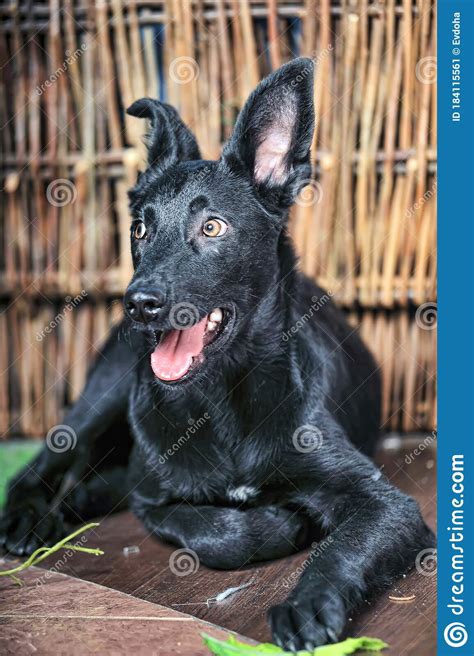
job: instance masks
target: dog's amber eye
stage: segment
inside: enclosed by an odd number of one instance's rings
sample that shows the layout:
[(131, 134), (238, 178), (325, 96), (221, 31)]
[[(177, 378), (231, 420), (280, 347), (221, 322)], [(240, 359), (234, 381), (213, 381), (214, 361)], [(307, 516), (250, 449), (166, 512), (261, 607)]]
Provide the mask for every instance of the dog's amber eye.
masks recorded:
[(226, 223), (220, 219), (214, 218), (206, 221), (203, 226), (203, 233), (208, 237), (212, 237), (223, 236), (227, 230), (228, 227)]
[(146, 238), (147, 234), (146, 228), (145, 224), (141, 221), (140, 221), (135, 224), (135, 225), (133, 229), (133, 235), (135, 239), (141, 240)]

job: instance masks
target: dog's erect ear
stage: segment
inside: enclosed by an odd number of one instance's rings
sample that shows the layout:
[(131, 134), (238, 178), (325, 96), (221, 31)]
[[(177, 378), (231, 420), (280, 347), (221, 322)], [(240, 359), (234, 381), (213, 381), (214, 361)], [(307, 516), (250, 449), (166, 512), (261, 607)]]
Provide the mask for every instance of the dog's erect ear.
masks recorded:
[(303, 181), (307, 181), (311, 174), (310, 161), (310, 150), (314, 128), (313, 83), (313, 60), (305, 58), (298, 58), (283, 66), (263, 80), (250, 96), (238, 117), (233, 134), (223, 150), (223, 157), (230, 166), (243, 166), (249, 172), (253, 183), (262, 195), (271, 195), (279, 205), (287, 206), (293, 201)]
[(143, 98), (133, 103), (126, 111), (129, 115), (141, 118), (148, 118), (151, 122), (151, 130), (147, 137), (148, 155), (148, 166), (156, 165), (164, 170), (170, 166), (181, 161), (197, 160), (201, 159), (198, 145), (194, 136), (180, 118), (177, 112), (172, 106), (150, 98)]

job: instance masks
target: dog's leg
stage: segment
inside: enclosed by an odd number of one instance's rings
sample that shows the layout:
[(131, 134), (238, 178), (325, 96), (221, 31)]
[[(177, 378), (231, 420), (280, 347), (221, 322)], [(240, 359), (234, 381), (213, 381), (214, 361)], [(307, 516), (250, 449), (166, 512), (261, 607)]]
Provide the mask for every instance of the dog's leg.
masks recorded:
[(244, 510), (210, 506), (196, 506), (174, 504), (165, 506), (138, 511), (148, 529), (163, 539), (196, 552), (201, 562), (207, 566), (218, 569), (235, 569), (253, 562), (278, 558), (289, 555), (302, 547), (308, 534), (308, 525), (307, 518), (294, 512), (274, 506), (257, 507)]
[(286, 601), (270, 610), (269, 617), (275, 641), (286, 649), (309, 649), (339, 639), (348, 615), (363, 599), (391, 583), (414, 565), (417, 553), (434, 545), (434, 536), (423, 520), (416, 502), (391, 485), (371, 461), (354, 448), (331, 417), (321, 414), (313, 417), (310, 423), (318, 428), (318, 435), (322, 437), (313, 453), (295, 454), (293, 476), (286, 471), (300, 491), (293, 499), (318, 521), (325, 517), (328, 534), (308, 559), (304, 572)]
[[(102, 436), (111, 441), (104, 450), (112, 453), (117, 445), (114, 439), (114, 426), (122, 424), (126, 426), (127, 403), (135, 357), (128, 344), (118, 338), (119, 329), (115, 329), (111, 334), (89, 375), (85, 388), (79, 398), (66, 415), (62, 424), (51, 431), (39, 455), (10, 482), (5, 512), (0, 522), (0, 547), (19, 555), (30, 553), (40, 544), (54, 542), (64, 534), (63, 515), (60, 509), (60, 500), (73, 491), (86, 476), (91, 474), (91, 453)], [(75, 522), (82, 521), (79, 515)]]
[(128, 504), (127, 470), (126, 466), (117, 466), (103, 469), (87, 478), (74, 488), (60, 503), (59, 508), (67, 522), (74, 524), (126, 509)]

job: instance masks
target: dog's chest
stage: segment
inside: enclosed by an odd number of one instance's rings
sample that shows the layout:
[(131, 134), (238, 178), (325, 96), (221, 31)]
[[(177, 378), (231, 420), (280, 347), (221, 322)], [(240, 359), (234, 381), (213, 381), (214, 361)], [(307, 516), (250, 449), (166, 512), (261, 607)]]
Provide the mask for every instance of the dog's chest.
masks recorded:
[(218, 458), (214, 460), (207, 458), (200, 461), (196, 458), (192, 462), (177, 458), (164, 467), (160, 479), (160, 485), (165, 487), (170, 495), (182, 499), (186, 499), (193, 504), (229, 504), (234, 505), (251, 504), (257, 501), (260, 493), (260, 483), (258, 477), (250, 471), (245, 471), (234, 461)]
[(206, 435), (203, 428), (201, 434), (194, 439), (182, 444), (179, 449), (171, 452), (159, 463), (158, 480), (160, 486), (166, 487), (167, 493), (195, 504), (220, 504), (241, 505), (252, 504), (258, 501), (262, 481), (257, 464), (243, 448), (233, 449), (224, 443), (217, 442), (211, 433)]
[(263, 489), (272, 473), (267, 452), (262, 446), (261, 432), (266, 430), (265, 426), (249, 430), (239, 413), (222, 403), (220, 413), (210, 408), (208, 412), (200, 408), (187, 409), (183, 414), (171, 417), (167, 414), (168, 422), (160, 421), (162, 416), (148, 414), (139, 426), (141, 448), (137, 460), (140, 469), (148, 470), (160, 497), (166, 502), (185, 499), (193, 504), (240, 505), (259, 503)]

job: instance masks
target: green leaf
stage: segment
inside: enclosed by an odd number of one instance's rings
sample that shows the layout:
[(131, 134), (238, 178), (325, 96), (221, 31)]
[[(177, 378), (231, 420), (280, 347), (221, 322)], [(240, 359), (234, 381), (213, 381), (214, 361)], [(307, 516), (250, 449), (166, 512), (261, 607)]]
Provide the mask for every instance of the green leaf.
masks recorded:
[(284, 654), (285, 652), (277, 646), (269, 644), (250, 645), (239, 641), (231, 635), (226, 641), (222, 641), (207, 635), (203, 634), (203, 638), (204, 642), (210, 651), (217, 656), (255, 656), (273, 654)]
[[(267, 643), (263, 643), (256, 645), (250, 645), (239, 641), (231, 635), (228, 640), (222, 641), (203, 634), (204, 641), (209, 650), (216, 656), (264, 656), (270, 654), (277, 654), (290, 656), (290, 652), (286, 652), (277, 646)], [(381, 640), (375, 638), (363, 637), (358, 638), (350, 638), (338, 643), (320, 647), (311, 652), (305, 651), (298, 652), (298, 656), (346, 656), (361, 651), (366, 651), (379, 652), (389, 646)]]
[(349, 638), (341, 642), (320, 647), (313, 652), (314, 656), (344, 656), (353, 654), (359, 651), (366, 651), (379, 652), (387, 647), (388, 645), (379, 639), (367, 637), (360, 637), (358, 638)]
[[(261, 643), (257, 646), (260, 652), (266, 654), (280, 654), (284, 653), (282, 649), (275, 645), (267, 643)], [(233, 636), (229, 636), (228, 640), (228, 644), (238, 647), (242, 649), (246, 649), (250, 653), (255, 653), (255, 646), (246, 644), (238, 640)]]

